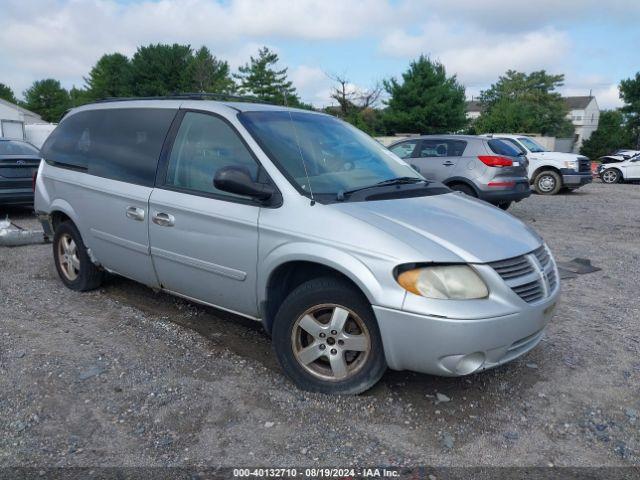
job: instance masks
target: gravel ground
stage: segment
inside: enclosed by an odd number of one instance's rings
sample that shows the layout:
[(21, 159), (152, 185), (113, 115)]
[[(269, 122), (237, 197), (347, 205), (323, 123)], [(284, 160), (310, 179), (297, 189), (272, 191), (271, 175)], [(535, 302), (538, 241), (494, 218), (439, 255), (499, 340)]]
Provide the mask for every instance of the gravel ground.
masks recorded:
[[(121, 278), (112, 278), (98, 291), (82, 294), (67, 290), (57, 278), (49, 244), (0, 249), (0, 466), (142, 466), (245, 465), (259, 466), (371, 464), (461, 466), (611, 466), (640, 465), (640, 312), (637, 290), (640, 280), (640, 186), (591, 184), (576, 192), (553, 197), (532, 196), (510, 211), (542, 233), (559, 261), (585, 257), (603, 270), (564, 281), (562, 301), (542, 343), (525, 357), (494, 370), (462, 378), (447, 379), (406, 372), (388, 372), (374, 389), (358, 397), (332, 397), (298, 391), (282, 374), (271, 351), (270, 342), (258, 324), (162, 294)], [(36, 224), (26, 211), (11, 211), (12, 218), (25, 227)]]

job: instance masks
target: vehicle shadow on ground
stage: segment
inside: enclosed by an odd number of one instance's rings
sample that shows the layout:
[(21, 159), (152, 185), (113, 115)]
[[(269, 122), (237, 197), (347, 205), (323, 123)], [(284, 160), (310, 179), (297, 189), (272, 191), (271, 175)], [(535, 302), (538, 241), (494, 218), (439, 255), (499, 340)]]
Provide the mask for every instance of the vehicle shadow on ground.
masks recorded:
[[(203, 306), (162, 292), (156, 292), (145, 286), (121, 277), (109, 276), (103, 287), (104, 292), (120, 302), (136, 308), (147, 314), (157, 316), (197, 332), (212, 343), (212, 348), (226, 349), (244, 358), (256, 361), (277, 375), (284, 375), (273, 352), (270, 339), (259, 322), (207, 306)], [(436, 396), (437, 391), (449, 397), (474, 403), (480, 408), (496, 408), (495, 392), (504, 392), (507, 388), (528, 389), (540, 380), (540, 372), (525, 367), (525, 360), (518, 360), (489, 371), (456, 378), (439, 377), (405, 371), (387, 371), (379, 383), (363, 395), (384, 400), (391, 395), (420, 409), (433, 410), (438, 403)]]

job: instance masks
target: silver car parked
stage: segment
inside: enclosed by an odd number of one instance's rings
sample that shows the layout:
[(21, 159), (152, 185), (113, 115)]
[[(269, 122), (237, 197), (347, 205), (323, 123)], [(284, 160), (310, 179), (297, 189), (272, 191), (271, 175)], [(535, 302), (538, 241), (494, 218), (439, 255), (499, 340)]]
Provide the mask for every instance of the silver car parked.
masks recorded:
[(422, 177), (404, 161), (355, 128), (329, 115), (274, 106), (239, 102), (217, 102), (186, 98), (102, 102), (77, 108), (68, 113), (44, 145), (36, 185), (35, 207), (47, 232), (53, 234), (53, 257), (62, 282), (73, 290), (84, 291), (98, 287), (106, 270), (170, 293), (261, 321), (273, 340), (274, 350), (285, 372), (300, 388), (329, 393), (360, 393), (376, 383), (388, 367), (448, 376), (465, 375), (502, 364), (527, 352), (539, 342), (559, 296), (559, 276), (549, 249), (532, 229), (506, 213)]
[(424, 177), (444, 183), (452, 189), (489, 202), (505, 210), (513, 203), (526, 198), (531, 195), (527, 174), (527, 158), (512, 146), (501, 140), (468, 135), (426, 135), (402, 140), (389, 146), (390, 150), (416, 167)]

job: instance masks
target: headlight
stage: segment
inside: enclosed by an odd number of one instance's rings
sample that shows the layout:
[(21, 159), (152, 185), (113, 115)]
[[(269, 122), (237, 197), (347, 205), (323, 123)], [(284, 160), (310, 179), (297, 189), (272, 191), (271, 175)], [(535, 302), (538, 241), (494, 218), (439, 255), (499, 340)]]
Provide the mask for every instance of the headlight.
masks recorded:
[(564, 164), (566, 169), (574, 169), (574, 170), (578, 168), (578, 162), (576, 161), (565, 161)]
[(445, 266), (428, 266), (406, 270), (397, 276), (398, 283), (408, 291), (424, 297), (438, 299), (475, 299), (488, 297), (489, 292), (485, 283), (472, 268), (466, 265), (449, 265)]

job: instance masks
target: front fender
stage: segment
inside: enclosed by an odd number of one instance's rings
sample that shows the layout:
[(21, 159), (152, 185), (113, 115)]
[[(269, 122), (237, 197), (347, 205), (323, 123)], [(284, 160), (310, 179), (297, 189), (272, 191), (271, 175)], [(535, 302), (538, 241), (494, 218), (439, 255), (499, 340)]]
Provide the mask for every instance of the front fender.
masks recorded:
[(267, 287), (270, 276), (277, 268), (289, 262), (302, 261), (317, 263), (335, 270), (343, 274), (357, 285), (372, 304), (379, 304), (384, 297), (385, 303), (395, 303), (401, 307), (404, 296), (401, 289), (396, 289), (398, 298), (395, 302), (389, 297), (391, 292), (386, 291), (383, 297), (383, 286), (370, 268), (354, 255), (332, 247), (309, 242), (296, 242), (282, 245), (269, 252), (265, 258), (261, 260), (257, 276), (258, 280), (257, 285), (258, 300), (259, 304), (265, 301), (267, 296)]

